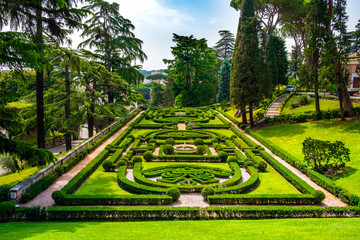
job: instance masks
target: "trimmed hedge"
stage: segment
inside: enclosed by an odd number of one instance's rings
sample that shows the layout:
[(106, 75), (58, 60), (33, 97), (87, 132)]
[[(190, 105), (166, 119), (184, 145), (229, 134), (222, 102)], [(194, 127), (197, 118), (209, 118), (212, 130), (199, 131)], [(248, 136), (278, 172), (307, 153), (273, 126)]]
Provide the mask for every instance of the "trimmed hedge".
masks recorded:
[(225, 162), (221, 160), (220, 160), (218, 156), (196, 155), (163, 155), (159, 156), (154, 156), (155, 160), (151, 160), (151, 161), (155, 161), (170, 162)]
[(70, 221), (103, 220), (130, 221), (139, 220), (143, 221), (156, 220), (190, 220), (213, 219), (245, 219), (290, 218), (303, 218), (338, 217), (360, 217), (360, 208), (356, 207), (344, 207), (340, 208), (311, 206), (295, 207), (268, 206), (260, 207), (209, 207), (205, 208), (191, 207), (82, 207), (79, 206), (75, 207), (52, 207), (48, 209), (48, 219), (52, 221)]

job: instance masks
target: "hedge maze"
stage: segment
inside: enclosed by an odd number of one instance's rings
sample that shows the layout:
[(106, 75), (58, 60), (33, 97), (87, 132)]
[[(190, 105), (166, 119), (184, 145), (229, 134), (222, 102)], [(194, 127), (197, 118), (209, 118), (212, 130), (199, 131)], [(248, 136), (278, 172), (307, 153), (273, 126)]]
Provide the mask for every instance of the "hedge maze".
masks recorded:
[[(324, 193), (313, 188), (281, 164), (261, 147), (249, 139), (243, 132), (236, 128), (214, 109), (208, 107), (177, 110), (173, 109), (147, 109), (102, 152), (62, 189), (53, 193), (53, 198), (57, 205), (66, 206), (81, 205), (85, 206), (112, 205), (171, 205), (178, 200), (181, 195), (201, 193), (204, 199), (209, 205), (213, 204), (286, 205), (318, 205), (325, 197)], [(291, 189), (288, 194), (281, 194), (277, 192), (283, 186), (272, 186), (269, 182), (261, 181), (261, 177), (268, 173), (270, 168), (275, 169), (271, 172), (280, 176)], [(86, 185), (87, 181), (96, 180), (94, 175), (100, 179), (98, 184), (116, 187), (118, 191), (104, 189), (100, 191), (94, 191)], [(187, 130), (178, 130), (180, 124), (185, 124)], [(264, 189), (276, 189), (259, 192), (260, 186)], [(85, 194), (76, 194), (80, 191)]]

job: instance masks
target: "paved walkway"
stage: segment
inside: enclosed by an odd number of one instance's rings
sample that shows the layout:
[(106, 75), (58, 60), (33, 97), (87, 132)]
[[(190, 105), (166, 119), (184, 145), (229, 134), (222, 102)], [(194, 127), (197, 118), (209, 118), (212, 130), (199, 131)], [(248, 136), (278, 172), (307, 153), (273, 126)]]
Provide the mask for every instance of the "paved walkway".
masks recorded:
[(279, 109), (283, 101), (288, 94), (284, 94), (282, 95), (273, 101), (267, 110), (265, 114), (265, 117), (271, 117), (278, 116), (279, 114)]
[(55, 204), (51, 196), (52, 192), (60, 190), (77, 174), (88, 164), (100, 153), (104, 150), (106, 146), (116, 139), (125, 129), (141, 115), (143, 111), (134, 118), (126, 124), (118, 131), (101, 144), (93, 151), (89, 154), (81, 161), (75, 166), (61, 176), (48, 188), (44, 191), (40, 193), (37, 197), (27, 203), (20, 205), (25, 207), (36, 206), (42, 206), (49, 207)]
[[(244, 131), (240, 129), (239, 130), (241, 131), (248, 137), (257, 144), (261, 145), (267, 152), (282, 164), (299, 177), (306, 182), (315, 189), (324, 192), (325, 196), (325, 198), (322, 203), (323, 206), (341, 207), (348, 206), (347, 204), (343, 202), (337, 197), (312, 181), (308, 176), (304, 174), (294, 167), (289, 164), (285, 161), (273, 153), (267, 148), (251, 136)], [(218, 111), (218, 113), (237, 128), (238, 127), (234, 124), (228, 119), (220, 113)]]

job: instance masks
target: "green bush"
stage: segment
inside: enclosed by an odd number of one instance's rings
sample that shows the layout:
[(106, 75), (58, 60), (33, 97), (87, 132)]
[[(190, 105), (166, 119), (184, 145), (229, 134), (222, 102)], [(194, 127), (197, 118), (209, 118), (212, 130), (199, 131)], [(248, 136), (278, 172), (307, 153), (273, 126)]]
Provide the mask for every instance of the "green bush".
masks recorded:
[(151, 139), (150, 138), (149, 143), (155, 143), (155, 145), (157, 141), (155, 139)]
[(25, 210), (25, 214), (26, 220), (31, 221), (42, 221), (46, 220), (47, 214), (45, 207), (41, 208), (38, 206), (34, 206), (36, 207), (30, 207)]
[(264, 162), (262, 161), (261, 160), (257, 167), (261, 172), (265, 172), (267, 168), (268, 165)]
[(174, 199), (172, 200), (175, 201), (179, 199), (180, 198), (180, 194), (181, 194), (179, 189), (175, 187), (172, 187), (168, 189), (166, 193), (166, 195), (170, 196)]
[(174, 149), (173, 145), (169, 144), (166, 144), (163, 148), (163, 152), (167, 155), (173, 155), (174, 153)]
[(196, 138), (194, 141), (194, 143), (196, 146), (201, 145), (205, 144), (204, 143), (203, 139), (200, 138)]
[(0, 188), (0, 202), (1, 202), (9, 200), (10, 195), (10, 191), (11, 187), (7, 185), (1, 185)]
[(111, 172), (113, 168), (113, 162), (110, 160), (106, 160), (102, 163), (102, 167), (103, 167), (105, 172)]
[(238, 161), (236, 157), (232, 156), (230, 156), (229, 158), (228, 156), (227, 163), (233, 162), (238, 163)]
[(324, 192), (323, 192), (319, 190), (315, 190), (313, 194), (317, 202), (320, 203), (324, 200), (326, 196), (325, 196)]
[(174, 144), (175, 146), (175, 140), (172, 138), (167, 138), (165, 141), (166, 146), (168, 144), (169, 144), (173, 146)]
[(220, 151), (218, 154), (219, 159), (223, 162), (227, 162), (226, 161), (228, 157), (228, 154), (226, 152)]
[(204, 155), (206, 151), (206, 149), (204, 145), (199, 145), (198, 147), (197, 145), (196, 154), (199, 155)]
[(202, 189), (201, 193), (204, 199), (207, 200), (207, 198), (209, 195), (213, 195), (215, 194), (215, 190), (211, 187), (206, 187)]
[(244, 164), (244, 167), (250, 166), (254, 166), (254, 163), (251, 161), (250, 160), (246, 160)]
[(0, 202), (0, 221), (8, 220), (9, 219), (14, 215), (15, 211), (15, 204), (9, 201), (3, 201), (5, 202)]
[(133, 157), (133, 162), (134, 164), (138, 162), (142, 162), (142, 158), (140, 156), (137, 156)]
[(127, 165), (126, 161), (122, 160), (120, 160), (117, 164), (118, 167)]
[(54, 191), (51, 196), (52, 196), (53, 199), (57, 205), (63, 205), (65, 196), (66, 194), (62, 191)]
[(153, 155), (151, 151), (147, 151), (143, 154), (143, 158), (147, 161), (149, 161), (153, 159)]

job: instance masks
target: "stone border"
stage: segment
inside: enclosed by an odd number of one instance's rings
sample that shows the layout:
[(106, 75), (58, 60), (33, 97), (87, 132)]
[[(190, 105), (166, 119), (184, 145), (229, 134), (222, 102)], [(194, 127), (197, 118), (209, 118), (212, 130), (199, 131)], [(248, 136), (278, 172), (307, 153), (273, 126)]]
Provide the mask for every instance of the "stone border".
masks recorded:
[(24, 192), (31, 186), (44, 177), (53, 172), (54, 172), (57, 167), (59, 167), (74, 157), (80, 152), (86, 149), (87, 147), (100, 138), (112, 129), (118, 125), (125, 119), (131, 115), (139, 109), (140, 109), (140, 105), (126, 116), (116, 121), (107, 127), (97, 134), (93, 136), (86, 141), (82, 143), (72, 150), (61, 157), (55, 162), (50, 164), (33, 175), (24, 181), (15, 186), (10, 189), (10, 196), (11, 200), (15, 200), (19, 199)]

